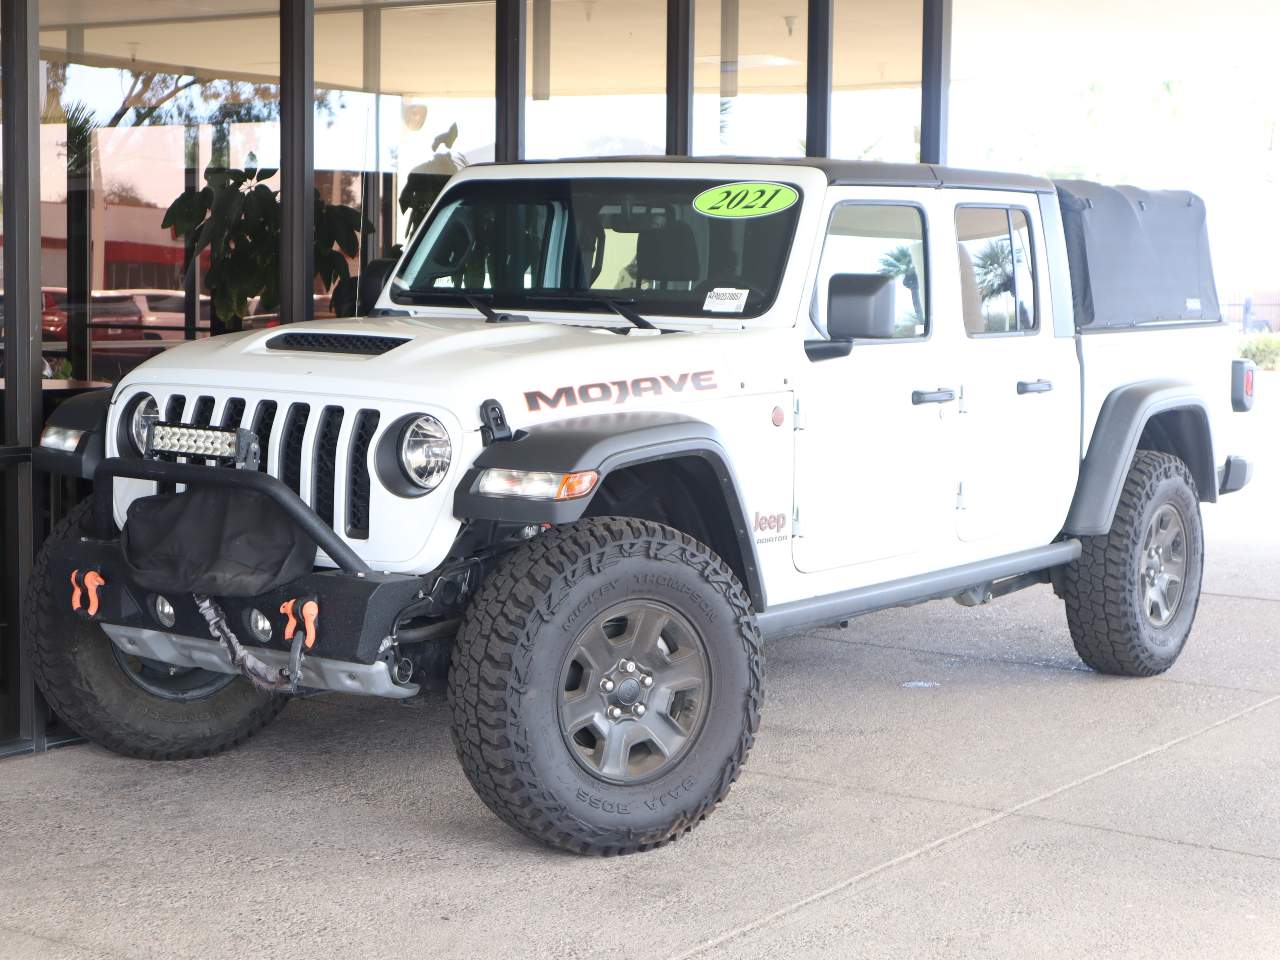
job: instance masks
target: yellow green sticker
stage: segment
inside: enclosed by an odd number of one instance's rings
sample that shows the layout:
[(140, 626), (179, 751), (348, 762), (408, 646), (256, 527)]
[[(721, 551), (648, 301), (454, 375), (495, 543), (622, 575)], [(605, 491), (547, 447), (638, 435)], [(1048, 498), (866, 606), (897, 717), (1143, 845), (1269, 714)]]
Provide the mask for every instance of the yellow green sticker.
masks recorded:
[(793, 188), (784, 184), (768, 182), (740, 182), (719, 185), (703, 191), (693, 199), (694, 210), (711, 217), (726, 218), (748, 218), (775, 214), (792, 206), (798, 199), (798, 192)]

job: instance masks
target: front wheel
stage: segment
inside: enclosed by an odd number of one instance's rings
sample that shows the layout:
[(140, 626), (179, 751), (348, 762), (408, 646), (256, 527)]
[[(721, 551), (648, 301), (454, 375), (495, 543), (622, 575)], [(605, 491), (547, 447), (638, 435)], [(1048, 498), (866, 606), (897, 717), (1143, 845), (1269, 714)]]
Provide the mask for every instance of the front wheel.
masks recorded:
[(156, 760), (185, 759), (215, 754), (243, 742), (271, 721), (286, 705), (287, 697), (258, 691), (243, 677), (191, 668), (180, 668), (124, 654), (97, 623), (75, 617), (69, 606), (69, 585), (52, 576), (49, 560), (52, 547), (90, 532), (91, 499), (78, 505), (52, 531), (35, 563), (30, 582), (28, 615), (23, 634), (36, 682), (57, 714), (80, 734), (122, 755)]
[(593, 518), (552, 530), (507, 556), (486, 582), (466, 614), (452, 658), (449, 689), (455, 747), (467, 777), (485, 803), (507, 823), (537, 840), (579, 853), (612, 854), (643, 850), (668, 842), (702, 821), (727, 793), (751, 747), (760, 717), (763, 660), (759, 630), (744, 590), (728, 566), (706, 546), (670, 528), (651, 522), (621, 518)]
[(1152, 676), (1168, 670), (1180, 655), (1191, 630), (1200, 596), (1204, 548), (1199, 502), (1193, 478), (1184, 462), (1170, 454), (1139, 450), (1128, 475), (1111, 529), (1106, 535), (1082, 537), (1082, 556), (1065, 568), (1064, 591), (1069, 629), (1077, 651), (1085, 663), (1098, 672), (1126, 676)]

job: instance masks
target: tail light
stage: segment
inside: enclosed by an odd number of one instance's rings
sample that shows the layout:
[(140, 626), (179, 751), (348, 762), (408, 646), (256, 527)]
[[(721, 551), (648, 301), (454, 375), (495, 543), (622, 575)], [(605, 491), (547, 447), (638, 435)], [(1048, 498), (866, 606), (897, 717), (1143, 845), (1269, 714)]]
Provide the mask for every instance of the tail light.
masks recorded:
[(1252, 409), (1255, 390), (1256, 367), (1253, 361), (1245, 359), (1238, 359), (1233, 361), (1232, 370), (1232, 407), (1235, 412), (1246, 412)]

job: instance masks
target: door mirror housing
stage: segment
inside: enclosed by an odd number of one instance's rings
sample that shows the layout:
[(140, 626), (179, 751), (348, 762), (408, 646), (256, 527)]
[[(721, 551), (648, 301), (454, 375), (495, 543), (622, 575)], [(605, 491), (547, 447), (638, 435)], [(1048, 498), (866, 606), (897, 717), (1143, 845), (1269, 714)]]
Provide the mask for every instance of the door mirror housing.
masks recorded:
[(376, 304), (397, 262), (396, 259), (373, 259), (367, 262), (357, 278), (358, 283), (357, 316), (369, 316)]
[(833, 341), (849, 341), (861, 339), (891, 339), (894, 335), (896, 315), (894, 297), (895, 278), (890, 275), (846, 273), (831, 276), (828, 287), (827, 326), (828, 337)]

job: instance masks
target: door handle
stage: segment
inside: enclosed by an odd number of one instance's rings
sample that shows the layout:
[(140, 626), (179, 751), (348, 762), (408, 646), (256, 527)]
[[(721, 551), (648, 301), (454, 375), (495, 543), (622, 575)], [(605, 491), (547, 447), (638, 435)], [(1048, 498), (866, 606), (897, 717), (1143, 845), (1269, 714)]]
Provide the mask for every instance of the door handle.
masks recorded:
[(917, 390), (912, 392), (911, 398), (914, 405), (933, 403), (945, 403), (955, 401), (956, 393), (953, 389), (939, 388), (931, 391)]
[(1051, 391), (1054, 388), (1052, 382), (1047, 380), (1039, 379), (1035, 381), (1018, 381), (1017, 386), (1017, 392), (1019, 395), (1031, 393), (1043, 393)]

